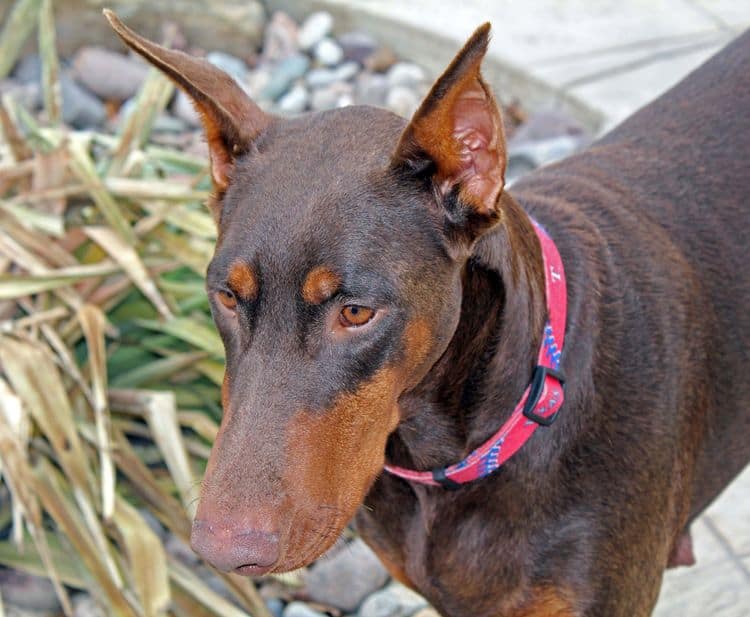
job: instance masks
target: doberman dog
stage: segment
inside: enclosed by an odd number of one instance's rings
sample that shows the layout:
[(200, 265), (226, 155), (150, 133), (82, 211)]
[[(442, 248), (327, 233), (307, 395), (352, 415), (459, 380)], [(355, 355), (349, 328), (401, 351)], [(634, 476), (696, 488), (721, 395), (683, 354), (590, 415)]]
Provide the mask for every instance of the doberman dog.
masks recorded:
[(220, 569), (250, 575), (296, 570), (323, 554), (355, 514), (360, 532), (397, 579), (421, 592), (445, 617), (644, 616), (655, 604), (665, 567), (693, 562), (689, 526), (750, 459), (750, 41), (747, 33), (663, 96), (578, 155), (530, 174), (509, 191), (504, 188), (506, 149), (500, 111), (479, 69), (490, 38), (488, 23), (477, 30), (435, 84), (410, 122), (378, 108), (356, 106), (284, 119), (264, 113), (231, 78), (206, 62), (144, 40), (108, 12), (108, 20), (127, 44), (174, 80), (193, 100), (206, 128), (215, 193), (210, 205), (220, 233), (206, 280), (214, 317), (225, 345), (224, 417), (207, 466), (191, 541), (196, 552)]

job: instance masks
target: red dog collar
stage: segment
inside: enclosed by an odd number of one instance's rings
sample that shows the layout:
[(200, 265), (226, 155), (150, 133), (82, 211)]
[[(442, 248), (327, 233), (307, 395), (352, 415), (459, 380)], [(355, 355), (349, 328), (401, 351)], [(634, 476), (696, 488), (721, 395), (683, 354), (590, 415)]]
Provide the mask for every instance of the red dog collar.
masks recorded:
[(456, 488), (460, 485), (482, 478), (494, 472), (523, 446), (539, 426), (548, 426), (553, 423), (564, 400), (564, 377), (559, 368), (565, 333), (567, 301), (565, 274), (559, 253), (553, 241), (541, 225), (532, 219), (533, 225), (541, 244), (545, 270), (545, 291), (548, 317), (538, 358), (530, 383), (510, 417), (497, 432), (460, 462), (450, 466), (430, 471), (415, 471), (386, 464), (385, 468), (389, 473), (410, 481), (448, 488)]

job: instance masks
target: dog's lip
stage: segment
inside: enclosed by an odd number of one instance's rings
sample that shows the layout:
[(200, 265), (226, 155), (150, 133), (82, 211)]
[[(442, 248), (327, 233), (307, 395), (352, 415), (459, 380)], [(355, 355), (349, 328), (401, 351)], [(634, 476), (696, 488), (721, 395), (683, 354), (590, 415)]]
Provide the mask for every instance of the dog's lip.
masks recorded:
[(263, 566), (255, 564), (245, 564), (234, 569), (233, 572), (242, 576), (260, 576), (266, 574), (272, 570), (274, 564), (267, 566)]

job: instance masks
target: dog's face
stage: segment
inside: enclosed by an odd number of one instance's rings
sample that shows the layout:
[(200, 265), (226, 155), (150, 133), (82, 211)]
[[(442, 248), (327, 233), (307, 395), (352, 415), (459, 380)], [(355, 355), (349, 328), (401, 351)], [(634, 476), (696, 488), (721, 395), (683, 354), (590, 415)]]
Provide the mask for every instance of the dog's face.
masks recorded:
[(219, 240), (206, 279), (213, 315), (227, 351), (222, 424), (206, 470), (193, 535), (194, 548), (218, 568), (246, 574), (287, 571), (308, 564), (331, 545), (354, 514), (383, 466), (386, 440), (400, 422), (399, 396), (418, 384), (447, 347), (458, 323), (462, 299), (461, 274), (474, 240), (501, 217), (496, 205), (502, 188), (505, 159), (500, 116), (490, 92), (479, 76), (479, 65), (487, 47), (488, 26), (477, 31), (432, 90), (410, 124), (381, 109), (354, 107), (282, 120), (265, 115), (230, 79), (208, 64), (146, 42), (108, 15), (124, 41), (167, 73), (193, 97), (204, 119), (217, 195), (212, 205), (219, 228)]

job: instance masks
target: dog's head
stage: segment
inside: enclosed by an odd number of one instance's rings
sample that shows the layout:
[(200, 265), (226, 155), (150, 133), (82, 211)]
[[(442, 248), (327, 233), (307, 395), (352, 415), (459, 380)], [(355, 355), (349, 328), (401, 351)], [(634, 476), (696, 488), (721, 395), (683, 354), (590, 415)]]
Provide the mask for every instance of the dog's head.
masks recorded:
[(281, 120), (262, 111), (230, 77), (206, 62), (158, 46), (134, 34), (108, 12), (108, 19), (126, 43), (173, 79), (192, 98), (202, 118), (209, 147), (215, 192), (211, 207), (219, 228), (219, 239), (206, 281), (215, 320), (226, 348), (223, 421), (207, 467), (192, 539), (195, 550), (220, 569), (247, 574), (288, 571), (312, 561), (332, 544), (352, 516), (383, 467), (386, 440), (400, 421), (399, 396), (419, 383), (447, 347), (456, 328), (461, 310), (463, 268), (476, 238), (499, 221), (506, 153), (499, 110), (479, 71), (488, 44), (489, 24), (480, 27), (437, 81), (410, 123), (379, 108), (352, 107)]

